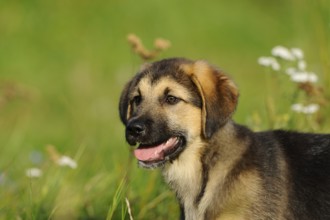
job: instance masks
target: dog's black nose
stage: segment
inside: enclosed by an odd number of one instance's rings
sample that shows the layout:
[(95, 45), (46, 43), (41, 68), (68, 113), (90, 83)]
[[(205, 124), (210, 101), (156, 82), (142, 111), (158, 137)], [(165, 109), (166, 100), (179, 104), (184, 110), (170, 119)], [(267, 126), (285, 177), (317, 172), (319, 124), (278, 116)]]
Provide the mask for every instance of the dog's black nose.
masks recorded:
[(127, 125), (127, 130), (128, 134), (136, 138), (139, 137), (143, 136), (144, 135), (146, 130), (146, 126), (143, 123), (139, 122), (136, 121), (136, 122), (129, 123), (128, 127)]

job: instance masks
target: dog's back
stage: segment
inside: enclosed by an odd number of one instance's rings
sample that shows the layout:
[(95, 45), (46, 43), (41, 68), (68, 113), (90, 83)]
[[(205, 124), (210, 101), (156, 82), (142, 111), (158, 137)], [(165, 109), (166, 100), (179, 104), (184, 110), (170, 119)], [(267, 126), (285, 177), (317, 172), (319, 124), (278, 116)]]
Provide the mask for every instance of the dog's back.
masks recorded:
[(278, 142), (284, 154), (283, 154), (287, 163), (289, 194), (288, 209), (292, 212), (295, 219), (323, 219), (321, 220), (330, 219), (330, 135), (322, 134), (298, 133), (278, 130), (271, 133)]

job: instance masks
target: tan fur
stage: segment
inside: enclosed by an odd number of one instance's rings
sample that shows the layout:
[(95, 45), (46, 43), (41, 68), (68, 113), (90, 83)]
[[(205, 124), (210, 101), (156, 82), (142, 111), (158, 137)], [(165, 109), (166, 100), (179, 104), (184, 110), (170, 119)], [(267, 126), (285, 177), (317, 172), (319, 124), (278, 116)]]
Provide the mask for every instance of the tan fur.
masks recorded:
[(185, 152), (180, 155), (180, 158), (176, 160), (171, 164), (166, 166), (163, 170), (163, 174), (165, 179), (169, 184), (173, 190), (177, 193), (179, 199), (184, 205), (185, 210), (187, 210), (187, 219), (201, 219), (200, 212), (194, 204), (194, 199), (199, 191), (200, 190), (201, 176), (201, 164), (199, 160), (200, 151), (203, 147), (203, 143), (196, 139), (195, 143), (191, 144), (189, 149), (186, 149)]
[[(221, 142), (221, 146), (217, 143), (213, 146), (215, 151), (219, 154), (218, 156), (222, 160), (217, 160), (212, 170), (209, 175), (211, 176), (214, 175), (218, 178), (211, 179), (206, 189), (205, 197), (202, 200), (200, 206), (207, 207), (214, 201), (214, 197), (218, 197), (218, 195), (214, 193), (219, 189), (223, 188), (224, 185), (228, 174), (231, 170), (235, 164), (242, 156), (245, 151), (245, 143), (238, 143), (238, 141), (233, 138), (232, 125), (228, 123), (224, 128), (218, 138)], [(224, 198), (221, 200), (227, 200), (230, 195), (227, 195), (227, 191), (223, 194)], [(222, 206), (226, 206), (225, 204), (219, 205)], [(235, 147), (240, 145), (240, 148)], [(207, 208), (203, 208), (204, 210)], [(248, 140), (245, 141), (248, 142)], [(222, 202), (220, 203), (226, 203)]]

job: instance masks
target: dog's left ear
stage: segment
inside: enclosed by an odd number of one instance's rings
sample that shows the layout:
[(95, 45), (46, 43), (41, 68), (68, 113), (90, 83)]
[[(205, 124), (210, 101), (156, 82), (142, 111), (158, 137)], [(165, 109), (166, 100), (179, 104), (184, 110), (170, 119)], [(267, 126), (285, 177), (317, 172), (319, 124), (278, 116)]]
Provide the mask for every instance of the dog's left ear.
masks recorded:
[(119, 108), (120, 118), (124, 125), (126, 125), (127, 122), (130, 117), (131, 113), (131, 105), (129, 97), (129, 94), (132, 88), (137, 83), (136, 81), (138, 74), (139, 74), (151, 67), (151, 64), (149, 63), (145, 63), (140, 66), (140, 69), (136, 76), (130, 81), (126, 84), (121, 94), (119, 104)]
[(119, 108), (120, 118), (124, 125), (126, 125), (128, 119), (130, 115), (131, 109), (131, 107), (128, 94), (129, 94), (130, 89), (132, 82), (133, 81), (129, 81), (125, 86), (121, 94), (119, 104)]
[(238, 90), (233, 81), (229, 79), (226, 75), (219, 70), (213, 67), (204, 61), (197, 61), (193, 64), (185, 67), (184, 70), (190, 76), (194, 83), (197, 87), (201, 96), (203, 102), (202, 111), (202, 117), (203, 131), (204, 137), (208, 139), (212, 137), (212, 135), (228, 121), (233, 113), (235, 111), (239, 95)]

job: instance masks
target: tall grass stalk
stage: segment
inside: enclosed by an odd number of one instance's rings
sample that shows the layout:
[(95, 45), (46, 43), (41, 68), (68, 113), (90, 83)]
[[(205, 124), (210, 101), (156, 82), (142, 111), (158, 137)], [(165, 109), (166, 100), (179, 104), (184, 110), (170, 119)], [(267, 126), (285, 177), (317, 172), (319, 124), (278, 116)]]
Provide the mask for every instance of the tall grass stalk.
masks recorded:
[(154, 208), (165, 199), (172, 195), (171, 194), (169, 191), (165, 191), (158, 196), (147, 204), (142, 208), (138, 215), (138, 219), (145, 219), (146, 213)]
[[(130, 203), (127, 197), (125, 199), (126, 205), (126, 209), (128, 212), (130, 219), (130, 220), (134, 220), (132, 214)], [(122, 215), (123, 220), (125, 215)], [(126, 212), (124, 213), (126, 214)]]
[(108, 211), (107, 215), (106, 220), (111, 220), (113, 218), (115, 211), (118, 207), (119, 203), (123, 200), (123, 196), (126, 190), (126, 180), (127, 179), (123, 178), (120, 183), (113, 197), (112, 203)]

